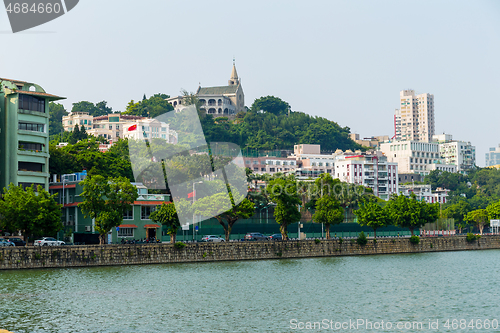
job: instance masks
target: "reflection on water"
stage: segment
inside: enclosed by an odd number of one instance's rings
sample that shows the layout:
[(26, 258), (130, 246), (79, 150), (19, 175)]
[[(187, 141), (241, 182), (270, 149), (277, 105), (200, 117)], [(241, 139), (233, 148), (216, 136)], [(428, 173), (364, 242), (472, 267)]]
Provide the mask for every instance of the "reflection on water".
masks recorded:
[(290, 319), (296, 319), (303, 322), (328, 320), (341, 321), (361, 318), (377, 321), (424, 321), (449, 318), (466, 319), (486, 318), (495, 319), (500, 309), (498, 298), (500, 289), (496, 283), (500, 270), (498, 250), (394, 255), (208, 263), (33, 270), (0, 272), (0, 328), (18, 332), (291, 332)]

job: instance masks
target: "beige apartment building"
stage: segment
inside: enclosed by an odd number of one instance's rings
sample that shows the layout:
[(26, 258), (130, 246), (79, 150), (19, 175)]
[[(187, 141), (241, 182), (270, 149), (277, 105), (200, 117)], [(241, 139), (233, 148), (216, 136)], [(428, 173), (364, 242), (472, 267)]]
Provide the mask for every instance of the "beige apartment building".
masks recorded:
[(76, 124), (80, 127), (82, 124), (88, 132), (90, 130), (92, 129), (93, 116), (89, 115), (89, 113), (87, 112), (73, 112), (68, 115), (62, 117), (62, 122), (64, 130), (65, 131), (73, 131)]
[(409, 141), (432, 142), (432, 137), (435, 133), (434, 102), (434, 95), (426, 93), (416, 95), (414, 90), (402, 90), (400, 93), (400, 109), (395, 109), (395, 130), (396, 140)]

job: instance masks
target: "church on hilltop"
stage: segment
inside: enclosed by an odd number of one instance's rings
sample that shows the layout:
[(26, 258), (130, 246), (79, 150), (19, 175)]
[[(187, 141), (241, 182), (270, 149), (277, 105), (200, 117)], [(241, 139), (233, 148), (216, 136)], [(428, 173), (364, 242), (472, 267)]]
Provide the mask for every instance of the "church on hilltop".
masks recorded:
[[(215, 117), (229, 117), (233, 116), (239, 112), (245, 111), (244, 102), (244, 93), (242, 88), (240, 79), (237, 73), (234, 60), (230, 78), (228, 81), (228, 85), (223, 86), (205, 87), (198, 87), (196, 94), (200, 102), (200, 109)], [(182, 104), (183, 96), (175, 96), (166, 100), (177, 109), (182, 108)]]

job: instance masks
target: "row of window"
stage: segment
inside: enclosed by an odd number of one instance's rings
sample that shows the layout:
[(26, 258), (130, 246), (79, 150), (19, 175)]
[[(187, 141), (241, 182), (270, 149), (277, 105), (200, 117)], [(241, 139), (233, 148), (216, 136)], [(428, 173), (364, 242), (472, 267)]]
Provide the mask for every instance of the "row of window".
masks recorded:
[(35, 123), (19, 122), (18, 125), (18, 129), (21, 130), (33, 131), (45, 133), (45, 125), (43, 124)]
[[(141, 206), (141, 220), (145, 220), (149, 219), (150, 215), (150, 214), (156, 210), (156, 206)], [(123, 220), (133, 220), (134, 218), (133, 209), (131, 208), (126, 211), (123, 216)]]
[(21, 140), (18, 144), (18, 149), (24, 150), (28, 150), (41, 151), (44, 145), (39, 143), (21, 142)]
[[(294, 161), (260, 161), (261, 165), (296, 165), (296, 162)], [(253, 162), (252, 160), (252, 164), (257, 165), (259, 164), (259, 161), (255, 160)], [(245, 164), (251, 164), (251, 161), (250, 160), (246, 160)]]
[(19, 94), (19, 109), (34, 111), (45, 113), (45, 99), (39, 97), (28, 95), (23, 94)]

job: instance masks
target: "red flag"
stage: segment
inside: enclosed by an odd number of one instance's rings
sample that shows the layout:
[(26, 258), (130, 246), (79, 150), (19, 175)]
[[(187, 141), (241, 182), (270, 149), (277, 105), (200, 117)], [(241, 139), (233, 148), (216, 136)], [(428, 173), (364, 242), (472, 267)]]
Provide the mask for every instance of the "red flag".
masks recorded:
[(128, 131), (133, 131), (137, 129), (137, 125), (136, 124), (131, 126), (128, 128)]
[(188, 193), (188, 198), (193, 198), (195, 194), (195, 191), (194, 191), (190, 193)]

